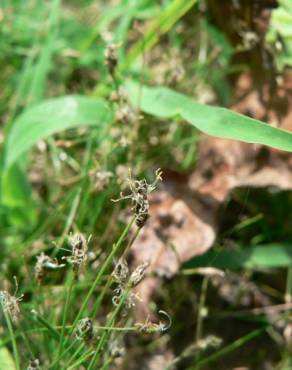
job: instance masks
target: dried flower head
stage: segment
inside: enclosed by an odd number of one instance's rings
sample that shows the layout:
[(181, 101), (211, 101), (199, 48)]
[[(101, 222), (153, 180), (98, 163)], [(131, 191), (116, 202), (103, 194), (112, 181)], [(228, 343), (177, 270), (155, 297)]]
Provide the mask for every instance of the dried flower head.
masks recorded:
[(183, 66), (181, 65), (175, 65), (177, 66), (173, 66), (173, 67), (170, 74), (169, 79), (170, 84), (174, 85), (181, 81), (182, 81), (183, 77), (184, 79), (185, 74), (185, 70)]
[(109, 171), (97, 170), (99, 171), (94, 170), (96, 171), (91, 171), (90, 174), (92, 180), (94, 184), (94, 191), (100, 192), (103, 191), (108, 187), (113, 176), (113, 173)]
[(139, 297), (138, 293), (132, 292), (130, 292), (127, 298), (126, 303), (126, 307), (128, 310), (131, 309), (131, 308), (136, 306), (136, 303), (137, 301), (142, 302), (142, 300), (140, 296)]
[(10, 293), (5, 290), (4, 291), (0, 291), (0, 302), (2, 305), (4, 312), (5, 312), (10, 315), (11, 318), (13, 322), (17, 322), (20, 316), (19, 302), (22, 301), (23, 295), (16, 297), (18, 286), (16, 278), (14, 278), (16, 286), (16, 289), (14, 295), (10, 295)]
[(149, 207), (148, 194), (153, 191), (156, 187), (158, 182), (162, 180), (162, 171), (158, 168), (155, 173), (156, 174), (156, 178), (154, 182), (150, 184), (148, 184), (146, 179), (138, 180), (133, 180), (130, 173), (128, 178), (128, 182), (131, 194), (124, 196), (122, 192), (120, 195), (120, 198), (112, 201), (117, 202), (121, 200), (127, 199), (131, 199), (133, 207), (132, 208), (136, 216), (136, 225), (141, 228), (146, 222), (149, 216)]
[(130, 145), (131, 145), (131, 141), (129, 137), (123, 136), (122, 136), (119, 141), (119, 145), (122, 147), (126, 147)]
[(104, 55), (105, 55), (105, 62), (107, 66), (108, 70), (111, 75), (113, 75), (117, 66), (118, 62), (117, 51), (118, 45), (112, 42), (107, 45)]
[(93, 323), (91, 319), (87, 317), (78, 321), (75, 331), (75, 336), (77, 340), (82, 340), (86, 342), (91, 342), (95, 335), (93, 325)]
[(121, 337), (119, 337), (109, 342), (109, 352), (111, 356), (112, 359), (117, 359), (123, 357), (126, 353), (125, 347), (122, 345), (122, 341)]
[(222, 344), (222, 339), (213, 335), (209, 335), (209, 336), (199, 340), (185, 348), (183, 352), (182, 352), (180, 356), (183, 360), (189, 357), (193, 357), (198, 354), (206, 351), (212, 349), (214, 350)]
[(185, 68), (184, 68), (182, 59), (180, 53), (175, 49), (173, 49), (170, 54), (170, 55), (166, 56), (167, 60), (166, 59), (167, 73), (167, 83), (171, 85), (175, 85), (179, 82), (182, 81), (185, 75)]
[(164, 332), (170, 328), (172, 324), (172, 322), (171, 318), (165, 311), (161, 310), (157, 313), (164, 315), (167, 319), (167, 323), (164, 323), (160, 321), (159, 323), (152, 323), (149, 319), (149, 317), (147, 317), (144, 323), (136, 323), (135, 325), (139, 331), (149, 334), (157, 332)]
[(40, 365), (40, 360), (36, 358), (37, 359), (31, 359), (29, 362), (29, 366), (28, 364), (27, 370), (41, 370)]
[(110, 353), (112, 358), (115, 359), (119, 358), (124, 357), (126, 350), (125, 352), (125, 348), (120, 346), (115, 345), (111, 347)]
[(149, 264), (150, 263), (146, 262), (137, 267), (132, 273), (130, 277), (130, 285), (133, 287), (137, 286), (141, 281), (145, 275), (146, 269), (148, 268)]
[(115, 103), (120, 103), (129, 101), (128, 100), (128, 96), (126, 91), (121, 86), (116, 90), (112, 91), (110, 95), (110, 100)]
[(112, 299), (112, 302), (114, 306), (118, 306), (122, 297), (124, 293), (124, 289), (120, 284), (118, 287), (114, 289), (114, 295)]
[(115, 121), (119, 123), (127, 123), (132, 124), (138, 121), (140, 118), (138, 111), (132, 106), (128, 98), (128, 96), (124, 89), (122, 87), (118, 87), (115, 91), (112, 92), (110, 96), (110, 100), (115, 103), (116, 103), (117, 107), (117, 109), (115, 115)]
[(116, 112), (115, 115), (115, 120), (118, 122), (123, 123), (127, 123), (131, 124), (137, 122), (139, 118), (139, 116), (134, 108), (128, 103), (123, 103)]
[(43, 253), (42, 253), (38, 256), (37, 257), (37, 261), (34, 269), (35, 275), (35, 277), (39, 284), (42, 282), (45, 275), (48, 270), (55, 270), (61, 268), (65, 266), (64, 264), (58, 264), (58, 261), (48, 256)]
[(70, 242), (72, 248), (72, 252), (71, 256), (67, 257), (63, 257), (66, 259), (72, 264), (74, 273), (77, 276), (82, 265), (84, 265), (87, 260), (88, 244), (90, 240), (90, 236), (87, 241), (83, 235), (83, 234), (79, 233), (75, 233), (74, 235), (69, 238), (69, 244)]
[(127, 182), (128, 176), (128, 170), (127, 166), (121, 164), (116, 166), (116, 170), (115, 171), (118, 184), (121, 185)]
[(129, 310), (133, 307), (135, 307), (136, 303), (137, 300), (141, 302), (142, 302), (142, 300), (137, 293), (131, 292), (126, 292), (126, 291), (123, 286), (119, 285), (114, 291), (114, 295), (112, 299), (112, 302), (114, 306), (118, 306), (124, 294), (127, 294), (127, 296), (124, 302), (125, 303), (125, 307), (128, 311)]
[(219, 347), (222, 343), (222, 339), (218, 337), (213, 335), (210, 335), (205, 338), (199, 340), (195, 345), (197, 350), (201, 351), (205, 351), (211, 347), (211, 348), (215, 348)]
[(113, 280), (117, 283), (121, 285), (124, 285), (126, 282), (128, 278), (129, 274), (129, 270), (127, 262), (125, 259), (121, 258), (117, 263), (114, 270), (112, 274)]

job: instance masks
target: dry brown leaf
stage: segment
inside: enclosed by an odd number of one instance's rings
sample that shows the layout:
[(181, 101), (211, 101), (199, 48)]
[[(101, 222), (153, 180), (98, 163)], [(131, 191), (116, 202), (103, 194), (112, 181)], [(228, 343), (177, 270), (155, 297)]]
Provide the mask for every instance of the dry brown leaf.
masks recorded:
[[(147, 352), (147, 350), (137, 350), (136, 352), (132, 351), (129, 354), (129, 358), (127, 358), (124, 364), (120, 369), (127, 370), (162, 370), (166, 368), (174, 359), (174, 355), (171, 350), (166, 347), (166, 343), (161, 343), (159, 349), (150, 353)], [(177, 368), (174, 366), (170, 369), (174, 370)]]
[[(204, 253), (212, 246), (215, 240), (217, 223), (216, 214), (219, 207), (226, 199), (232, 190), (237, 187), (275, 187), (282, 190), (292, 189), (292, 154), (286, 153), (261, 146), (203, 136), (198, 147), (198, 161), (195, 171), (188, 176), (166, 172), (164, 176), (164, 184), (162, 189), (150, 196), (150, 211), (151, 217), (134, 244), (132, 249), (134, 264), (137, 265), (148, 261), (150, 265), (149, 270), (159, 276), (171, 277), (176, 273), (182, 263), (197, 255)], [(237, 90), (239, 102), (231, 108), (235, 111), (253, 116), (258, 119), (269, 119), (271, 123), (279, 125), (286, 129), (292, 130), (292, 103), (291, 86), (292, 74), (287, 72), (282, 83), (278, 88), (274, 97), (270, 94), (276, 90), (269, 90), (268, 86), (264, 84), (261, 89), (252, 87), (252, 78), (244, 73), (238, 81)], [(138, 305), (138, 317), (143, 316), (147, 311), (147, 304), (160, 280), (156, 278), (147, 278), (138, 287), (138, 292), (145, 302)], [(274, 103), (269, 106), (270, 101)]]
[[(219, 207), (226, 199), (232, 190), (237, 187), (275, 187), (282, 190), (292, 189), (292, 155), (260, 146), (233, 141), (207, 137), (203, 137), (198, 148), (199, 161), (195, 170), (190, 176), (181, 177), (181, 175), (165, 172), (163, 189), (150, 196), (150, 211), (151, 217), (133, 246), (132, 251), (135, 265), (148, 261), (150, 265), (149, 270), (159, 276), (171, 277), (176, 273), (182, 263), (197, 255), (204, 253), (212, 246), (216, 237), (216, 214)], [(138, 317), (143, 317), (147, 311), (147, 303), (160, 281), (156, 278), (146, 278), (138, 288), (138, 293), (143, 299), (144, 303), (138, 305)], [(253, 92), (251, 92), (250, 101), (256, 109), (256, 118), (261, 118), (264, 107), (258, 108), (253, 98)], [(291, 129), (291, 121), (288, 125), (287, 116), (283, 120), (284, 127)], [(251, 110), (247, 100), (244, 108)], [(235, 110), (240, 111), (241, 107), (236, 105)], [(289, 110), (288, 117), (292, 116)]]
[(214, 226), (215, 222), (213, 211), (193, 196), (186, 186), (180, 185), (175, 189), (175, 183), (166, 179), (164, 189), (152, 195), (150, 198), (151, 205), (150, 210), (151, 217), (131, 249), (136, 264), (140, 264), (146, 261), (150, 263), (149, 269), (156, 272), (160, 276), (170, 277), (177, 272), (182, 262), (187, 260), (196, 255), (204, 253), (213, 243), (216, 235)]

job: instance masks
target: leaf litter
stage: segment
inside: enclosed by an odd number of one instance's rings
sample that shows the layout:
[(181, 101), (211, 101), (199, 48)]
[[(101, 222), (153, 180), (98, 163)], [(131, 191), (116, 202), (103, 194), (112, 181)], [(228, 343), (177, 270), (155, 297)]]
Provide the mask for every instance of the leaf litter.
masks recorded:
[[(234, 189), (239, 188), (271, 188), (279, 191), (292, 190), (292, 155), (275, 149), (269, 149), (263, 146), (203, 136), (198, 146), (198, 162), (192, 174), (186, 175), (164, 170), (163, 186), (149, 197), (150, 207), (149, 212), (151, 216), (132, 248), (133, 264), (137, 265), (148, 260), (150, 275), (138, 286), (138, 294), (144, 297), (143, 302), (137, 305), (137, 317), (145, 317), (148, 302), (159, 286), (160, 278), (171, 278), (178, 272), (182, 264), (193, 257), (204, 253), (214, 245), (220, 220), (218, 216), (220, 207), (226, 202)], [(278, 111), (283, 112), (283, 107), (279, 102), (269, 111), (263, 101), (257, 87), (251, 88), (251, 77), (243, 73), (236, 86), (238, 93), (238, 102), (231, 107), (235, 111), (245, 114), (249, 113), (253, 118), (269, 120), (278, 126), (287, 130), (292, 131), (291, 73), (285, 75), (284, 81), (277, 91), (278, 96), (286, 96), (285, 103), (284, 115), (279, 116)], [(244, 96), (243, 100), (240, 99), (240, 94)]]

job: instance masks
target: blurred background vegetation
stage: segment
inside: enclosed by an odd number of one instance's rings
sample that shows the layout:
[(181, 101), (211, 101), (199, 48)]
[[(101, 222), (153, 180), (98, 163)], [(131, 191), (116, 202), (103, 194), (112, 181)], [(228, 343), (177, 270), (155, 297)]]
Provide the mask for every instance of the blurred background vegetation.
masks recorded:
[[(134, 80), (137, 85), (164, 86), (188, 96), (198, 103), (225, 107), (273, 126), (291, 130), (292, 4), (291, 0), (166, 0), (74, 1), (2, 0), (0, 4), (0, 64), (1, 68), (0, 115), (0, 290), (14, 292), (16, 276), (19, 287), (17, 295), (23, 294), (20, 322), (10, 328), (1, 312), (0, 369), (27, 369), (32, 358), (40, 359), (40, 369), (90, 369), (86, 345), (79, 354), (80, 363), (73, 357), (79, 345), (73, 346), (55, 367), (50, 367), (57, 355), (55, 332), (50, 324), (61, 325), (67, 291), (70, 287), (69, 268), (48, 272), (40, 287), (33, 277), (36, 258), (42, 252), (61, 261), (68, 253), (70, 233), (81, 232), (87, 238), (91, 235), (87, 265), (73, 288), (66, 320), (72, 323), (97, 274), (128, 222), (131, 212), (129, 202), (110, 202), (122, 191), (127, 193), (127, 178), (131, 169), (133, 177), (152, 181), (157, 167), (163, 170), (163, 183), (150, 197), (150, 220), (135, 242), (128, 263), (133, 267), (150, 259), (151, 266), (139, 292), (142, 300), (119, 324), (127, 328), (150, 317), (157, 324), (160, 308), (173, 318), (171, 327), (166, 333), (110, 332), (111, 337), (95, 369), (268, 369), (292, 369), (291, 328), (292, 291), (291, 212), (292, 200), (291, 155), (265, 147), (206, 137), (187, 122), (135, 107), (134, 99), (142, 99), (138, 90), (127, 90), (128, 80)], [(112, 290), (108, 289), (94, 322), (103, 326), (112, 310)], [(87, 315), (103, 288), (97, 287), (88, 303)], [(111, 49), (117, 58), (113, 74), (109, 66)], [(102, 284), (109, 280), (109, 270), (102, 277)], [(31, 310), (37, 310), (42, 316), (32, 315)]]

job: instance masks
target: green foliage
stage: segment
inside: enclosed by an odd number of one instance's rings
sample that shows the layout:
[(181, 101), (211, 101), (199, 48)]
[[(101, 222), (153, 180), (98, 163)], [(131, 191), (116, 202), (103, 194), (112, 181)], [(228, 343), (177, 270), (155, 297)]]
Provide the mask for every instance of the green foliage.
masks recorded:
[(103, 129), (111, 119), (111, 113), (106, 104), (102, 99), (98, 99), (81, 96), (64, 96), (64, 97), (49, 99), (31, 107), (24, 111), (14, 122), (10, 131), (7, 141), (5, 165), (7, 169), (34, 144), (39, 140), (46, 138), (55, 133), (63, 131), (69, 128), (77, 127), (81, 125), (85, 125), (98, 126)]
[[(3, 347), (1, 347), (0, 350), (0, 363), (2, 368), (5, 369), (14, 370), (16, 369), (13, 358), (12, 357), (10, 353), (7, 348)], [(0, 344), (1, 346), (1, 341)]]
[(292, 265), (292, 249), (290, 244), (269, 244), (271, 245), (266, 245), (232, 249), (231, 250), (225, 249), (212, 250), (187, 262), (184, 267), (186, 270), (201, 267), (212, 266), (221, 269), (229, 269), (233, 270), (244, 269), (277, 268), (284, 267), (288, 267)]
[(275, 47), (276, 51), (276, 59), (279, 69), (282, 70), (286, 67), (292, 66), (292, 2), (288, 0), (280, 0), (280, 4), (279, 8), (274, 11), (272, 15), (272, 22), (271, 27), (267, 35), (267, 41), (271, 42)]
[(139, 87), (136, 83), (128, 82), (127, 87), (132, 103), (140, 108), (144, 112), (162, 118), (174, 118), (178, 117), (185, 120), (206, 134), (220, 138), (237, 140), (250, 143), (266, 145), (275, 148), (291, 152), (292, 150), (292, 133), (271, 126), (262, 122), (234, 112), (225, 108), (208, 106), (196, 103), (191, 98), (164, 87), (154, 87), (152, 88), (144, 86), (141, 89), (141, 93), (139, 93)]
[(171, 29), (176, 22), (198, 1), (196, 0), (175, 0), (171, 2), (166, 8), (161, 10), (161, 13), (156, 16), (152, 21), (145, 33), (144, 37), (138, 41), (130, 52), (125, 61), (120, 68), (123, 70), (129, 68), (130, 66), (136, 58), (147, 51), (156, 44), (161, 36)]
[[(128, 222), (130, 207), (125, 202), (113, 203), (120, 191), (132, 191), (137, 182), (131, 182), (132, 189), (124, 189), (129, 167), (137, 179), (151, 177), (153, 168), (164, 167), (171, 173), (184, 175), (192, 171), (197, 158), (196, 146), (202, 132), (213, 136), (265, 145), (292, 152), (292, 134), (222, 108), (198, 104), (194, 100), (210, 94), (219, 106), (230, 103), (229, 67), (234, 51), (221, 31), (210, 23), (205, 3), (194, 0), (174, 0), (66, 1), (4, 0), (0, 7), (0, 18), (3, 34), (0, 38), (1, 93), (0, 158), (0, 290), (14, 294), (9, 302), (3, 300), (4, 316), (1, 311), (0, 369), (26, 369), (31, 358), (40, 358), (41, 368), (74, 370), (80, 367), (108, 369), (115, 366), (118, 345), (123, 344), (124, 333), (134, 332), (128, 352), (131, 361), (132, 354), (145, 348), (150, 354), (165, 347), (164, 322), (137, 322), (129, 310), (136, 297), (132, 285), (117, 283), (112, 274), (115, 263), (126, 257), (140, 231), (133, 218)], [(200, 282), (194, 277), (186, 278), (198, 267), (213, 267), (241, 271), (282, 268), (291, 266), (292, 258), (290, 244), (278, 244), (215, 249), (188, 262), (183, 268), (184, 274), (168, 280), (166, 288), (162, 287), (155, 302), (142, 302), (151, 309), (159, 305), (170, 312), (173, 324), (169, 332), (170, 342), (178, 343), (185, 333), (196, 353), (189, 356), (189, 363), (198, 368), (229, 354), (264, 332), (265, 328), (253, 330), (245, 327), (243, 332), (231, 338), (226, 336), (226, 345), (209, 355), (209, 346), (193, 334), (204, 309), (204, 302), (209, 305), (206, 278), (199, 298)], [(273, 15), (274, 32), (269, 41), (274, 43), (279, 31), (290, 50), (289, 1), (281, 0), (282, 5)], [(265, 222), (251, 244), (266, 243), (284, 235), (281, 224), (274, 233)], [(95, 334), (90, 343), (74, 334), (81, 320), (88, 318), (93, 320)], [(110, 43), (116, 44), (117, 67), (115, 75), (109, 74), (105, 61), (105, 51)], [(148, 199), (142, 190), (144, 182), (139, 182), (141, 187), (134, 203), (136, 212), (147, 219)], [(240, 236), (252, 223), (251, 219), (235, 225), (231, 233), (235, 245), (241, 245)], [(75, 257), (70, 235), (83, 232), (86, 242), (85, 253), (75, 245)], [(167, 248), (168, 214), (161, 212), (161, 223), (166, 227), (155, 231)], [(36, 265), (43, 253), (47, 254), (40, 279), (36, 277)], [(19, 307), (19, 321), (10, 322), (11, 310)], [(39, 151), (33, 146), (45, 140), (45, 151)], [(123, 96), (118, 89), (125, 86), (129, 93), (128, 97)], [(73, 257), (82, 267), (71, 270)], [(140, 86), (143, 80), (160, 87)], [(266, 323), (271, 332), (275, 329), (267, 316)], [(180, 79), (168, 79), (172, 72), (178, 73)], [(290, 52), (285, 54), (284, 65), (289, 63)], [(177, 284), (178, 290), (173, 296), (170, 290)], [(136, 273), (143, 278), (145, 266)], [(192, 304), (199, 301), (202, 311)], [(175, 348), (179, 361), (181, 348)], [(126, 275), (131, 276), (133, 264)], [(198, 310), (198, 320), (192, 320)], [(137, 82), (126, 82), (130, 77)]]
[(28, 149), (38, 141), (47, 138), (51, 135), (63, 131), (67, 129), (86, 125), (99, 127), (100, 132), (104, 132), (108, 124), (111, 120), (111, 113), (106, 103), (101, 99), (92, 98), (81, 96), (66, 96), (64, 97), (49, 99), (28, 108), (21, 114), (16, 119), (13, 123), (6, 142), (5, 151), (5, 161), (1, 179), (1, 204), (7, 207), (9, 214), (9, 219), (16, 225), (23, 227), (27, 227), (33, 225), (36, 219), (36, 211), (31, 198), (31, 191), (30, 186), (22, 168), (19, 163), (15, 163), (25, 155)]
[(6, 212), (6, 216), (11, 224), (21, 228), (30, 228), (36, 222), (36, 211), (32, 199), (32, 190), (27, 178), (20, 164), (14, 164), (8, 169), (2, 172), (0, 178), (1, 182), (0, 186), (1, 190), (0, 201), (1, 205), (5, 207)]

